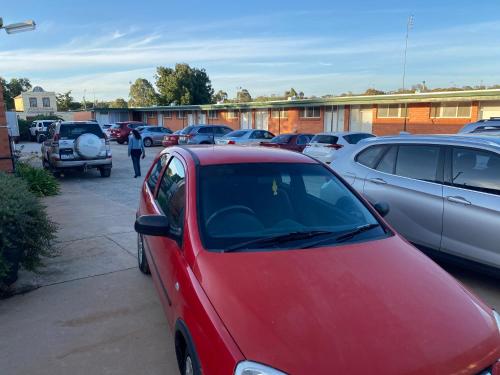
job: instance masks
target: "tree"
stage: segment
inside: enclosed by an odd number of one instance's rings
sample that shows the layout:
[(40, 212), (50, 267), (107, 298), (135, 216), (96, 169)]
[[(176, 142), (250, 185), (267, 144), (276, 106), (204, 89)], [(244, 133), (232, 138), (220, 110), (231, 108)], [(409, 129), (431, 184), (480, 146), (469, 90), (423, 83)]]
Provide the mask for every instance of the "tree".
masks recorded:
[(241, 90), (237, 92), (237, 99), (236, 97), (237, 102), (248, 102), (252, 101), (252, 98), (248, 90), (246, 89), (241, 89)]
[(190, 67), (188, 64), (176, 64), (174, 69), (166, 67), (157, 67), (157, 73), (155, 77), (157, 87), (159, 91), (161, 104), (167, 105), (174, 102), (181, 105), (202, 104), (207, 104), (211, 103), (214, 92), (209, 78), (205, 70)]
[(112, 108), (128, 108), (128, 103), (122, 98), (117, 98), (117, 99), (109, 103), (109, 107)]
[(298, 97), (299, 95), (295, 89), (294, 88), (290, 88), (292, 89), (285, 91), (285, 95), (284, 93), (285, 98), (294, 97)]
[(228, 95), (225, 91), (219, 90), (214, 96), (214, 102), (218, 103), (221, 102), (223, 103), (224, 102), (228, 99)]
[(385, 93), (384, 91), (378, 90), (374, 88), (369, 88), (365, 91), (364, 95), (384, 95)]
[(147, 80), (142, 78), (138, 78), (130, 87), (129, 98), (129, 105), (132, 107), (143, 107), (157, 105), (158, 103), (158, 96), (150, 82)]
[(23, 92), (28, 91), (32, 88), (29, 78), (13, 78), (8, 82), (3, 78), (0, 77), (0, 84), (2, 87), (3, 95), (6, 106), (8, 110), (14, 109), (14, 98), (19, 95)]
[(72, 96), (71, 95), (71, 90), (61, 94), (56, 94), (57, 107), (58, 111), (67, 111), (71, 109), (71, 104), (72, 104), (74, 100)]

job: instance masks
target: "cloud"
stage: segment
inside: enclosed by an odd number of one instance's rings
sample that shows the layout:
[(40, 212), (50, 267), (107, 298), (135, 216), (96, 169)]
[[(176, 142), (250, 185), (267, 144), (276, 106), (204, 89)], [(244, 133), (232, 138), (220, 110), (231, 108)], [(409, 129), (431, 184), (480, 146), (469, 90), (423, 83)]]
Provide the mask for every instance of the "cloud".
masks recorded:
[[(230, 92), (232, 87), (245, 86), (253, 93), (261, 94), (280, 91), (294, 85), (310, 94), (328, 93), (362, 89), (368, 86), (394, 90), (399, 85), (402, 67), (403, 40), (400, 35), (387, 34), (374, 36), (340, 37), (302, 35), (238, 36), (233, 33), (216, 36), (210, 35), (209, 30), (231, 29), (230, 25), (251, 25), (258, 22), (257, 17), (247, 17), (240, 19), (231, 19), (221, 23), (216, 22), (181, 28), (169, 24), (170, 30), (159, 28), (146, 31), (136, 26), (120, 29), (112, 28), (101, 32), (99, 36), (83, 34), (44, 48), (22, 48), (0, 51), (0, 69), (7, 77), (26, 76), (49, 90), (62, 91), (73, 90), (74, 96), (82, 96), (84, 88), (88, 95), (93, 90), (100, 99), (110, 99), (128, 94), (129, 81), (142, 76), (152, 81), (156, 66), (186, 62), (195, 66), (207, 68), (214, 86)], [(500, 22), (492, 21), (450, 27), (437, 30), (411, 31), (408, 55), (408, 82), (433, 79), (444, 84), (449, 81), (469, 83), (476, 77), (487, 75), (493, 79), (499, 76), (494, 62), (500, 58), (499, 41)]]

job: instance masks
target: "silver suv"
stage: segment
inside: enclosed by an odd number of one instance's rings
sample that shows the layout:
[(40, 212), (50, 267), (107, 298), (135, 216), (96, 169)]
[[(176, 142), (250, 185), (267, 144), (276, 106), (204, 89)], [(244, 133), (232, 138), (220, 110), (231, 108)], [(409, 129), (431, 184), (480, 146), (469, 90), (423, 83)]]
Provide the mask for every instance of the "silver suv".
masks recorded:
[(459, 130), (459, 133), (487, 133), (500, 132), (500, 117), (493, 117), (489, 119), (480, 120), (476, 122), (467, 124), (463, 128)]
[(94, 122), (56, 122), (49, 126), (47, 139), (43, 143), (41, 149), (43, 168), (50, 170), (58, 177), (64, 169), (79, 169), (84, 171), (91, 168), (98, 168), (102, 177), (109, 177), (111, 173), (112, 163), (112, 156), (109, 142), (98, 123)]
[(480, 135), (380, 137), (362, 141), (356, 149), (338, 159), (331, 166), (372, 202), (388, 202), (391, 210), (386, 217), (393, 227), (409, 240), (422, 248), (436, 251), (440, 254), (453, 255), (500, 269), (500, 137), (491, 137)]
[(182, 131), (178, 141), (179, 145), (186, 144), (214, 144), (216, 139), (220, 138), (234, 130), (224, 125), (192, 125), (194, 126), (189, 126)]

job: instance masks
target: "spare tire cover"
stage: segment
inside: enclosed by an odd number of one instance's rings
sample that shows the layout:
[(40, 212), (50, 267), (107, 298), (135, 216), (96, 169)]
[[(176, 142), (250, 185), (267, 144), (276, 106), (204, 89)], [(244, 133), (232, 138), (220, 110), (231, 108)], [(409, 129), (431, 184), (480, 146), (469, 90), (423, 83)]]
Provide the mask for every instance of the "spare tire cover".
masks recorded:
[(91, 133), (86, 133), (81, 135), (76, 139), (75, 144), (75, 150), (82, 158), (87, 159), (92, 159), (98, 157), (102, 146), (101, 141), (99, 137)]

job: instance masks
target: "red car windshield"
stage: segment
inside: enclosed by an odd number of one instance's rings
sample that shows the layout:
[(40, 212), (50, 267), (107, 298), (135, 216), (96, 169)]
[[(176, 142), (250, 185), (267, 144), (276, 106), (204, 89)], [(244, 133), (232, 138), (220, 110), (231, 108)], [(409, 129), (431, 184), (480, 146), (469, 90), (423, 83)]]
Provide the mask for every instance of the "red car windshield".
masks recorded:
[[(374, 239), (387, 234), (367, 208), (338, 178), (322, 165), (314, 164), (272, 163), (255, 164), (233, 164), (200, 166), (197, 180), (203, 182), (198, 185), (199, 194), (198, 211), (201, 236), (205, 248), (209, 250), (226, 250), (238, 245), (271, 237), (305, 233), (320, 233), (331, 234), (332, 241), (341, 235), (361, 227), (370, 226), (370, 229), (352, 238), (353, 241)], [(300, 248), (303, 243), (280, 240), (280, 244), (273, 244), (272, 248)], [(253, 249), (269, 249), (268, 244), (254, 243), (247, 247)]]

